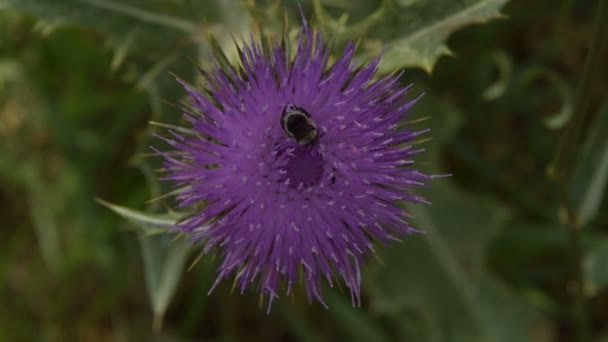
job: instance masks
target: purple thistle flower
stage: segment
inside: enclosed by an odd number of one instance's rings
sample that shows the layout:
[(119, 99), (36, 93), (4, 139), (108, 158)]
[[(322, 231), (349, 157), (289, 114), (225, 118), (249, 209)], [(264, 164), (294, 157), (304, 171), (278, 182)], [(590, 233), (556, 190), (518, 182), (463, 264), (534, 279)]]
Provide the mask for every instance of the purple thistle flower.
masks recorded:
[(343, 281), (350, 291), (353, 304), (360, 305), (360, 266), (373, 251), (375, 242), (385, 243), (415, 231), (405, 220), (408, 216), (397, 203), (401, 201), (426, 202), (409, 190), (422, 185), (431, 177), (412, 168), (412, 156), (421, 151), (413, 148), (412, 141), (427, 130), (398, 129), (408, 110), (416, 102), (404, 99), (408, 88), (399, 84), (400, 72), (373, 80), (380, 57), (365, 66), (353, 67), (354, 44), (348, 44), (340, 58), (330, 66), (328, 48), (319, 33), (313, 33), (305, 20), (294, 57), (276, 39), (272, 47), (258, 45), (252, 37), (250, 44), (239, 50), (241, 66), (231, 66), (220, 58), (212, 72), (205, 74), (207, 83), (203, 93), (180, 80), (189, 95), (190, 103), (185, 118), (193, 128), (192, 134), (171, 132), (171, 138), (162, 138), (175, 150), (157, 153), (163, 156), (168, 176), (180, 189), (177, 198), (181, 206), (199, 205), (197, 211), (180, 222), (176, 228), (189, 233), (204, 246), (203, 252), (218, 251), (222, 258), (214, 288), (220, 280), (235, 274), (235, 283), (242, 293), (250, 284), (269, 297), (269, 308), (283, 286), (288, 295), (295, 282), (302, 281), (310, 302), (314, 298), (324, 305), (321, 290), (323, 279), (332, 287), (335, 280)]

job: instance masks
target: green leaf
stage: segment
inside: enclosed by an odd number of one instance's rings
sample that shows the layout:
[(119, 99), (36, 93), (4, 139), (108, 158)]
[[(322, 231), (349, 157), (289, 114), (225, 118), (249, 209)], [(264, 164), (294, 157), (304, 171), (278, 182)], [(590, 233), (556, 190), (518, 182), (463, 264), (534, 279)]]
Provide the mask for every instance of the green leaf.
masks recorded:
[(0, 0), (0, 6), (17, 9), (33, 15), (39, 19), (38, 26), (48, 33), (61, 26), (75, 26), (89, 29), (103, 34), (110, 46), (114, 47), (115, 55), (109, 69), (115, 71), (131, 56), (135, 63), (128, 73), (135, 75), (138, 86), (145, 88), (160, 75), (165, 75), (167, 70), (184, 74), (191, 65), (189, 61), (196, 57), (202, 47), (206, 47), (203, 32), (209, 30), (223, 31), (226, 25), (230, 27), (230, 32), (237, 33), (244, 31), (249, 22), (246, 11), (238, 0), (218, 1), (143, 0)]
[(580, 81), (576, 90), (572, 107), (573, 116), (559, 140), (555, 155), (552, 161), (547, 168), (547, 173), (550, 179), (562, 183), (567, 183), (572, 174), (575, 159), (579, 152), (581, 142), (585, 132), (585, 123), (590, 113), (591, 97), (592, 91), (595, 84), (594, 80), (598, 79), (600, 73), (596, 72), (602, 69), (605, 63), (604, 53), (606, 50), (605, 38), (608, 33), (608, 1), (599, 1), (595, 10), (594, 27), (592, 37), (581, 76)]
[(569, 186), (571, 202), (576, 207), (577, 213), (578, 221), (581, 226), (585, 225), (597, 215), (605, 194), (608, 181), (608, 102), (606, 102), (595, 121), (593, 131), (588, 137), (583, 149), (578, 160), (577, 165)]
[(168, 234), (170, 228), (175, 225), (181, 215), (173, 213), (161, 214), (151, 214), (112, 204), (99, 199), (97, 201), (132, 223), (136, 224), (142, 231), (138, 234), (144, 267), (146, 286), (154, 316), (154, 329), (160, 330), (163, 318), (171, 299), (175, 292), (185, 266), (192, 243), (186, 236), (175, 237)]
[[(432, 186), (422, 192), (432, 205), (415, 204), (406, 206), (406, 211), (414, 217), (411, 221), (414, 226), (426, 233), (411, 236), (401, 243), (393, 245), (380, 255), (385, 265), (371, 264), (366, 279), (372, 309), (381, 314), (391, 317), (410, 339), (425, 341), (522, 341), (531, 340), (531, 334), (541, 321), (538, 314), (518, 296), (491, 276), (485, 267), (486, 251), (490, 243), (504, 227), (511, 215), (510, 211), (490, 198), (469, 195), (456, 188), (449, 178), (434, 180)], [(417, 111), (433, 113), (430, 123), (434, 140), (425, 144), (425, 157), (429, 159), (431, 173), (440, 173), (440, 145), (450, 140), (461, 121), (457, 111), (448, 105), (426, 98), (417, 107)]]
[(106, 0), (0, 0), (0, 4), (27, 12), (37, 17), (43, 22), (61, 25), (76, 25), (92, 28), (107, 34), (114, 43), (120, 43), (128, 32), (135, 30), (142, 32), (137, 42), (140, 46), (153, 50), (155, 45), (161, 43), (157, 48), (163, 50), (164, 45), (173, 45), (170, 41), (176, 39), (185, 34), (190, 35), (196, 31), (202, 18), (203, 6), (195, 6), (193, 1), (189, 6), (172, 6), (166, 1), (153, 0), (149, 1), (131, 0), (124, 1)]
[(160, 329), (164, 315), (181, 277), (192, 243), (186, 236), (173, 236), (168, 234), (169, 228), (175, 225), (181, 215), (173, 213), (163, 214), (151, 214), (123, 207), (98, 199), (97, 201), (132, 223), (136, 224), (141, 230), (138, 234), (144, 267), (146, 286), (155, 318), (154, 323), (155, 329)]
[(313, 326), (307, 316), (305, 316), (301, 310), (294, 309), (294, 305), (285, 300), (279, 300), (276, 305), (277, 305), (285, 326), (289, 329), (290, 333), (294, 338), (294, 340), (305, 342), (322, 342), (327, 341), (327, 337), (318, 329)]
[(152, 308), (155, 317), (154, 324), (155, 329), (160, 329), (164, 315), (174, 294), (184, 269), (188, 254), (190, 250), (191, 242), (187, 238), (183, 237), (173, 240), (169, 235), (162, 235), (148, 236), (140, 233), (139, 238), (144, 266), (146, 286), (149, 295)]
[(461, 1), (445, 0), (420, 0), (416, 1), (398, 0), (383, 0), (381, 6), (374, 12), (367, 17), (351, 25), (346, 25), (344, 18), (338, 19), (333, 19), (326, 13), (319, 0), (314, 0), (314, 8), (321, 28), (332, 36), (336, 36), (339, 42), (344, 42), (351, 39), (360, 39), (360, 45), (363, 50), (361, 59), (371, 59), (383, 52), (383, 59), (379, 67), (381, 72), (389, 72), (399, 68), (418, 66), (430, 73), (439, 56), (451, 53), (444, 42), (454, 31), (468, 25), (482, 23), (499, 16), (499, 11), (508, 0), (465, 0)]
[(330, 309), (330, 314), (335, 318), (337, 325), (342, 326), (344, 332), (349, 334), (349, 341), (372, 341), (379, 342), (390, 341), (384, 330), (372, 319), (362, 311), (354, 309), (351, 303), (344, 296), (340, 296), (334, 291), (327, 293), (327, 302)]
[(408, 206), (409, 213), (415, 217), (414, 224), (426, 233), (411, 237), (401, 244), (394, 246), (381, 256), (385, 261), (385, 265), (373, 267), (369, 276), (372, 305), (375, 310), (381, 313), (393, 315), (408, 312), (424, 318), (426, 325), (436, 327), (440, 333), (440, 340), (453, 341), (502, 341), (529, 340), (538, 318), (535, 312), (490, 276), (485, 269), (485, 250), (492, 238), (501, 230), (509, 216), (509, 211), (489, 199), (466, 196), (447, 185), (445, 180), (435, 182), (426, 197), (434, 203), (427, 207), (419, 205)]
[(586, 287), (584, 290), (587, 296), (595, 296), (599, 291), (608, 287), (608, 238), (603, 238), (596, 242), (592, 248), (588, 251), (584, 257), (583, 264), (584, 273), (586, 281)]
[(49, 188), (44, 182), (37, 163), (27, 163), (23, 170), (27, 179), (28, 193), (30, 202), (29, 207), (31, 211), (32, 222), (35, 230), (38, 243), (43, 259), (49, 268), (54, 271), (58, 270), (61, 265), (64, 258), (64, 252), (60, 243), (60, 236), (57, 221), (51, 199)]
[(144, 233), (151, 235), (164, 233), (168, 233), (168, 230), (175, 225), (184, 214), (172, 213), (156, 214), (148, 213), (116, 205), (100, 199), (97, 199), (98, 202), (127, 220), (137, 225), (137, 227), (142, 229)]

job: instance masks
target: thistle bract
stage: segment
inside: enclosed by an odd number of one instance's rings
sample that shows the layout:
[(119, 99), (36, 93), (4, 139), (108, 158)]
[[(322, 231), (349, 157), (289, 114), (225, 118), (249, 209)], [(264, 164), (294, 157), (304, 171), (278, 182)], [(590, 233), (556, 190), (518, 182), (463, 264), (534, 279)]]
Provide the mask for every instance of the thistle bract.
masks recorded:
[(412, 145), (414, 138), (427, 130), (417, 131), (401, 125), (414, 101), (406, 100), (407, 88), (399, 84), (400, 72), (374, 79), (379, 58), (361, 66), (353, 66), (354, 43), (348, 44), (333, 64), (329, 62), (329, 49), (323, 39), (304, 22), (293, 57), (277, 38), (269, 47), (252, 41), (239, 50), (240, 63), (233, 66), (220, 60), (205, 77), (206, 83), (201, 91), (181, 81), (189, 96), (186, 120), (193, 133), (171, 133), (164, 140), (172, 147), (171, 151), (161, 152), (169, 179), (180, 189), (177, 196), (180, 206), (194, 206), (198, 208), (175, 227), (188, 233), (203, 246), (203, 252), (217, 251), (221, 260), (215, 285), (224, 278), (235, 277), (236, 286), (242, 293), (250, 285), (269, 297), (269, 305), (284, 290), (288, 295), (293, 285), (302, 284), (310, 300), (316, 299), (323, 304), (321, 284), (342, 281), (350, 291), (354, 305), (360, 305), (361, 265), (374, 250), (374, 243), (393, 240), (414, 231), (406, 220), (407, 216), (399, 205), (399, 201), (422, 202), (410, 189), (424, 184), (430, 177), (414, 169), (411, 157), (419, 152)]

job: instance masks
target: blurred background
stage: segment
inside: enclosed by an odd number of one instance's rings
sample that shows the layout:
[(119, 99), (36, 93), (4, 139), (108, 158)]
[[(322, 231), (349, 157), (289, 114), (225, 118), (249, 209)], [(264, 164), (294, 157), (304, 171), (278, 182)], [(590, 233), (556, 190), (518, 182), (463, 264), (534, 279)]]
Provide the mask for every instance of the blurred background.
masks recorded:
[[(247, 37), (262, 26), (267, 34), (287, 30), (292, 38), (300, 21), (296, 1), (94, 0), (0, 0), (0, 341), (334, 341), (608, 341), (608, 205), (603, 201), (608, 173), (608, 60), (605, 28), (594, 33), (594, 22), (608, 22), (606, 1), (482, 0), (341, 0), (299, 1), (312, 24), (335, 41), (335, 56), (348, 38), (359, 42), (359, 60), (366, 60), (387, 46), (381, 72), (405, 67), (403, 82), (414, 84), (409, 96), (425, 95), (410, 114), (416, 128), (432, 127), (432, 139), (423, 143), (427, 153), (418, 155), (419, 169), (429, 173), (452, 173), (452, 177), (437, 180), (422, 192), (434, 205), (407, 206), (415, 226), (427, 232), (379, 249), (380, 261), (372, 259), (364, 269), (362, 308), (352, 308), (347, 290), (325, 289), (329, 310), (307, 302), (303, 292), (279, 299), (268, 316), (255, 291), (231, 294), (231, 282), (224, 282), (208, 297), (218, 261), (205, 257), (190, 267), (199, 255), (183, 237), (168, 235), (151, 224), (172, 222), (171, 199), (148, 202), (168, 189), (157, 181), (157, 160), (148, 157), (150, 145), (161, 146), (150, 134), (160, 129), (148, 122), (178, 123), (181, 114), (168, 103), (179, 102), (185, 95), (168, 72), (197, 83), (195, 65), (208, 66), (211, 56), (207, 32), (212, 32), (231, 57), (232, 37)], [(553, 179), (546, 174), (560, 144), (561, 148)], [(116, 204), (109, 208), (95, 199)]]

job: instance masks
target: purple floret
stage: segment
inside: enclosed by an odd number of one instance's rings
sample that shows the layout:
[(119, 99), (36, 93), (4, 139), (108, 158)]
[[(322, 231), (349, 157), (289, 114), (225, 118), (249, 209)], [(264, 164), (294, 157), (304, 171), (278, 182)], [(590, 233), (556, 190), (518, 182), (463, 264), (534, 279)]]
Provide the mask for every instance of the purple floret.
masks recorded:
[[(192, 206), (198, 208), (175, 227), (190, 234), (204, 246), (204, 252), (217, 251), (222, 260), (214, 287), (223, 279), (235, 275), (237, 288), (242, 292), (250, 285), (269, 297), (269, 302), (278, 297), (282, 286), (288, 294), (294, 284), (302, 283), (310, 300), (315, 299), (324, 305), (321, 288), (324, 278), (331, 287), (335, 281), (343, 281), (350, 291), (354, 305), (360, 305), (360, 266), (374, 251), (375, 242), (385, 243), (415, 231), (406, 220), (407, 215), (399, 205), (398, 201), (425, 202), (410, 190), (425, 184), (431, 177), (414, 169), (412, 158), (419, 151), (412, 146), (413, 139), (428, 130), (417, 131), (399, 126), (416, 100), (408, 101), (405, 96), (408, 89), (399, 83), (400, 72), (374, 80), (379, 58), (357, 68), (352, 63), (355, 46), (350, 43), (336, 62), (330, 65), (328, 45), (304, 23), (294, 58), (277, 42), (269, 49), (264, 49), (253, 40), (240, 51), (240, 66), (231, 67), (219, 62), (213, 71), (205, 75), (207, 83), (202, 92), (181, 81), (190, 97), (189, 112), (185, 117), (194, 134), (174, 133), (164, 139), (174, 150), (160, 153), (163, 157), (168, 176), (180, 190), (177, 198), (181, 207)], [(284, 118), (287, 112), (297, 114), (288, 121)], [(290, 135), (285, 129), (292, 124), (295, 134)], [(307, 140), (295, 138), (307, 134)]]

